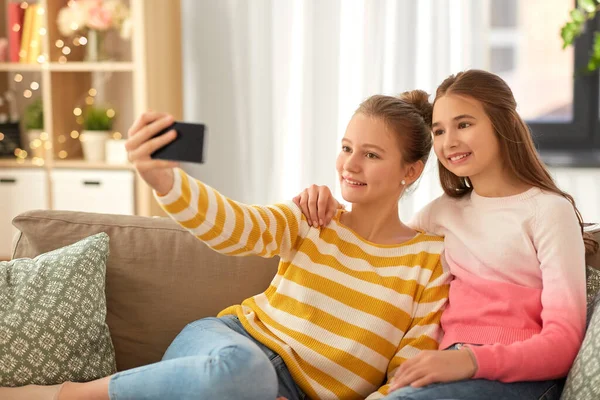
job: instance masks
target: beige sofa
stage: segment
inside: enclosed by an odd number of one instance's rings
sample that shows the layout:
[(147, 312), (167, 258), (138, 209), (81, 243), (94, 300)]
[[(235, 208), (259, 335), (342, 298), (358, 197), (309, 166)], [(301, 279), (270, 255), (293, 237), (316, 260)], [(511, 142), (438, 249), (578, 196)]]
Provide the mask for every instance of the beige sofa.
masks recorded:
[[(276, 272), (277, 259), (264, 259), (256, 257), (226, 257), (211, 250), (170, 219), (57, 211), (30, 211), (16, 217), (12, 223), (21, 231), (14, 241), (13, 258), (31, 257), (62, 247), (99, 232), (106, 232), (110, 238), (110, 254), (107, 266), (106, 292), (107, 300), (107, 320), (115, 347), (118, 371), (159, 361), (168, 345), (187, 323), (206, 316), (213, 316), (221, 310), (265, 289)], [(600, 254), (587, 262), (600, 267)]]
[(211, 250), (170, 219), (60, 211), (30, 211), (16, 217), (12, 222), (21, 232), (15, 237), (12, 258), (31, 257), (62, 247), (99, 232), (106, 232), (110, 238), (110, 254), (107, 265), (106, 293), (107, 301), (107, 320), (115, 349), (118, 371), (159, 361), (169, 344), (187, 323), (203, 317), (216, 315), (219, 311), (248, 297), (265, 290), (276, 272), (278, 260), (255, 257), (229, 257), (221, 255)]

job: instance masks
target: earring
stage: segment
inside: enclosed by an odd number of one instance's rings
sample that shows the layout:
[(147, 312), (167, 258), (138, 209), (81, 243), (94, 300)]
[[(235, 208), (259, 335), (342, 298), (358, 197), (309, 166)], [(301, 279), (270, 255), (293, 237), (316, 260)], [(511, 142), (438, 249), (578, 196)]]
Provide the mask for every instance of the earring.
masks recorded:
[(401, 182), (402, 185), (405, 185), (406, 183), (405, 179), (404, 181), (403, 179)]

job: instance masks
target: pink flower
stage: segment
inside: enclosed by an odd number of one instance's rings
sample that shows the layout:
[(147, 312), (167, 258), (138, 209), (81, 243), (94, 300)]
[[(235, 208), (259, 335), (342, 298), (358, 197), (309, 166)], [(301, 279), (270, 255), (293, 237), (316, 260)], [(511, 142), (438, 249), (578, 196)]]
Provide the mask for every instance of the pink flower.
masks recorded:
[(112, 18), (112, 13), (102, 7), (101, 2), (98, 4), (93, 6), (88, 9), (89, 18), (87, 22), (88, 27), (92, 29), (99, 30), (107, 30), (111, 28), (113, 23)]

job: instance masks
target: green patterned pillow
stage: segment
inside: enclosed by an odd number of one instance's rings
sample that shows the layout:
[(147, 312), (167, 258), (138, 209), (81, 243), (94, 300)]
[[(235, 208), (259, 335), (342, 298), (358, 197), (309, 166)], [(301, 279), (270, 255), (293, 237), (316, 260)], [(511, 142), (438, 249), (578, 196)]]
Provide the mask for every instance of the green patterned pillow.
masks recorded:
[(70, 381), (83, 382), (106, 376), (116, 372), (115, 354), (108, 328), (105, 322), (106, 314), (105, 283), (106, 265), (109, 249), (109, 236), (105, 233), (99, 233), (68, 246), (41, 255), (33, 259), (22, 258), (0, 263), (0, 386), (20, 386), (28, 384), (50, 385)]
[(589, 311), (589, 323), (583, 343), (570, 371), (560, 400), (596, 400), (600, 398), (600, 293), (598, 293), (590, 304)]

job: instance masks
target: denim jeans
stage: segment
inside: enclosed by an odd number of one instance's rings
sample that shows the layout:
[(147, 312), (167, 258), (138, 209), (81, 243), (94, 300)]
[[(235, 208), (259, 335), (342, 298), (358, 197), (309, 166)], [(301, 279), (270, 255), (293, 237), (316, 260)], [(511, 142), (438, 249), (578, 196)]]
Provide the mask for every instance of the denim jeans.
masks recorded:
[[(537, 381), (508, 383), (479, 379), (474, 379), (445, 383), (438, 383), (419, 388), (403, 387), (387, 395), (382, 399), (389, 400), (503, 400), (558, 400), (562, 390), (562, 381)], [(463, 344), (458, 344), (445, 349), (449, 351), (458, 349)]]
[(236, 316), (225, 316), (221, 318), (207, 318), (196, 321), (187, 325), (171, 344), (164, 355), (162, 361), (115, 374), (109, 382), (109, 396), (111, 400), (131, 400), (135, 399), (154, 400), (196, 400), (200, 399), (239, 400), (274, 400), (278, 396), (283, 396), (291, 400), (302, 400), (305, 396), (296, 385), (283, 361), (279, 355), (257, 341), (247, 333)]

